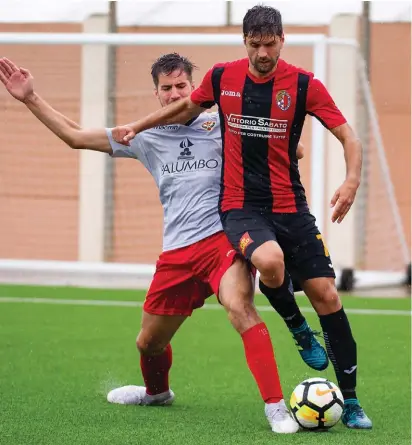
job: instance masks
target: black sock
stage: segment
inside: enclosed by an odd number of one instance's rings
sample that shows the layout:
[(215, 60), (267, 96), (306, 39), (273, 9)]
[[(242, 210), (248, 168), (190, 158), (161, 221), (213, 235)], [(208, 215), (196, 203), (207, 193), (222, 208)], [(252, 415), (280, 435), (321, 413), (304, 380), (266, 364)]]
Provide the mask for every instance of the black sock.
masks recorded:
[(353, 337), (348, 319), (343, 307), (338, 311), (331, 314), (318, 316), (323, 330), (326, 347), (328, 355), (333, 365), (340, 389), (345, 399), (357, 398), (356, 393), (357, 365), (357, 350), (356, 343)]
[(292, 283), (288, 273), (285, 269), (285, 275), (283, 283), (279, 288), (271, 288), (267, 286), (261, 281), (259, 279), (259, 287), (262, 293), (265, 295), (272, 306), (283, 319), (288, 327), (289, 328), (298, 328), (306, 321), (297, 305), (294, 295)]

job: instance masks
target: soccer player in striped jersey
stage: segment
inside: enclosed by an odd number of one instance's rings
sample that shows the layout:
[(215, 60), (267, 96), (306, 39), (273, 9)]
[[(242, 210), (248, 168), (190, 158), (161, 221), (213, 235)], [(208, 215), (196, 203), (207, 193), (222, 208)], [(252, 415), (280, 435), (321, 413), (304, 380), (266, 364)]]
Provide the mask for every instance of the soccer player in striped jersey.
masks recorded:
[(327, 365), (327, 361), (297, 305), (290, 288), (289, 270), (296, 277), (319, 316), (329, 357), (334, 367), (338, 382), (345, 399), (343, 422), (348, 428), (371, 429), (372, 423), (359, 404), (356, 392), (357, 368), (357, 349), (347, 317), (336, 289), (334, 270), (328, 250), (309, 210), (298, 168), (297, 149), (306, 115), (314, 115), (342, 143), (346, 164), (346, 178), (332, 198), (331, 205), (335, 207), (331, 221), (341, 223), (350, 209), (360, 183), (361, 169), (361, 144), (325, 87), (312, 73), (288, 63), (279, 57), (284, 43), (282, 19), (279, 11), (269, 6), (258, 5), (248, 10), (243, 21), (243, 38), (248, 57), (232, 62), (218, 63), (208, 71), (199, 87), (188, 98), (164, 108), (122, 129), (125, 135), (122, 140), (125, 144), (140, 132), (156, 125), (173, 123), (188, 120), (216, 104), (219, 109), (223, 151), (221, 189), (219, 201), (219, 211), (223, 227), (233, 247), (253, 264), (260, 272), (260, 288), (272, 305), (285, 321), (297, 343), (302, 349), (302, 358), (312, 367), (323, 370)]

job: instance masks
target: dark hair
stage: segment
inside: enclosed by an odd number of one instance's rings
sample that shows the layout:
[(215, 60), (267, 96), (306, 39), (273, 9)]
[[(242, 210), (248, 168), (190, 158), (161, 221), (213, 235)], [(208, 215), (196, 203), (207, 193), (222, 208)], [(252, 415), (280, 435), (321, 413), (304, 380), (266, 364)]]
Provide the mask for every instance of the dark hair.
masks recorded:
[(264, 35), (275, 36), (282, 36), (283, 34), (282, 18), (279, 10), (269, 6), (257, 5), (248, 10), (243, 20), (243, 33), (244, 37), (263, 37)]
[(154, 62), (151, 68), (151, 73), (155, 86), (157, 87), (159, 83), (159, 74), (169, 75), (176, 70), (180, 70), (186, 73), (189, 79), (192, 80), (192, 76), (193, 70), (197, 68), (188, 58), (182, 56), (177, 53), (169, 53), (161, 56)]

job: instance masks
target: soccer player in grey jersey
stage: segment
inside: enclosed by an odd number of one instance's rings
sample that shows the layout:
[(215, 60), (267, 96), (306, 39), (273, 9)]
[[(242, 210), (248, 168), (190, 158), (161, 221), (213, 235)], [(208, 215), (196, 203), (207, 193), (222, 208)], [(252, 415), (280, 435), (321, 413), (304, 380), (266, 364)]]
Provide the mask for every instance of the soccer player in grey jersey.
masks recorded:
[[(169, 373), (172, 363), (171, 339), (184, 321), (194, 309), (202, 306), (206, 298), (215, 293), (227, 312), (229, 320), (242, 338), (247, 364), (256, 381), (265, 405), (265, 414), (274, 433), (296, 433), (299, 427), (288, 411), (284, 400), (270, 336), (253, 303), (254, 285), (253, 272), (248, 265), (234, 250), (223, 232), (217, 209), (220, 186), (220, 169), (222, 160), (220, 131), (216, 114), (205, 113), (185, 125), (164, 126), (142, 133), (127, 146), (114, 142), (123, 136), (110, 129), (86, 130), (48, 105), (33, 89), (33, 78), (28, 70), (19, 67), (4, 57), (0, 62), (0, 80), (14, 98), (24, 103), (31, 112), (56, 135), (74, 149), (88, 149), (107, 153), (115, 157), (126, 157), (140, 160), (156, 180), (164, 212), (164, 240), (163, 251), (156, 265), (156, 271), (144, 304), (141, 329), (137, 338), (137, 347), (140, 352), (140, 363), (145, 386), (126, 386), (112, 390), (107, 396), (110, 403), (152, 405), (170, 405), (175, 397), (169, 386)], [(176, 54), (170, 54), (157, 59), (152, 69), (156, 95), (162, 106), (189, 96), (194, 88), (192, 77), (193, 66), (189, 60)]]

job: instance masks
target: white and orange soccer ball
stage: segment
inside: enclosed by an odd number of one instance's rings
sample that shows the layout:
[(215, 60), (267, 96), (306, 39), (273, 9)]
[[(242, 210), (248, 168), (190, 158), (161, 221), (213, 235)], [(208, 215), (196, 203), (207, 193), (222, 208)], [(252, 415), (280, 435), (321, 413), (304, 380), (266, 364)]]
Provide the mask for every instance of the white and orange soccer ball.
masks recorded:
[(331, 428), (340, 420), (343, 411), (344, 401), (341, 391), (333, 382), (323, 378), (310, 378), (300, 383), (294, 390), (291, 396), (290, 403), (291, 412), (295, 419), (302, 428), (312, 430), (322, 430)]

